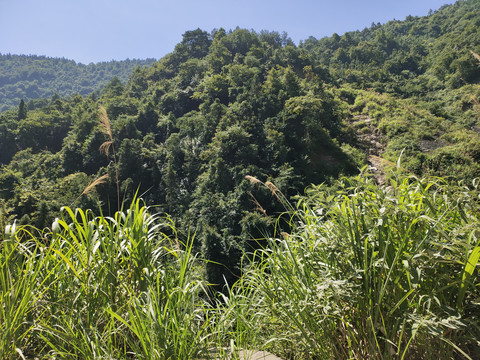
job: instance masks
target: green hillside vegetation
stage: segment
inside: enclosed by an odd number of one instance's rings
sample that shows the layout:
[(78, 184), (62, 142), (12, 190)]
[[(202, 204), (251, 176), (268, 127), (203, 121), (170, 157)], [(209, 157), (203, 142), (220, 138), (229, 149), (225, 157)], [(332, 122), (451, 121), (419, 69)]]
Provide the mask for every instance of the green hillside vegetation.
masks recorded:
[(131, 60), (102, 62), (85, 65), (71, 60), (41, 56), (27, 55), (0, 54), (0, 112), (12, 107), (16, 107), (22, 99), (28, 102), (31, 108), (44, 106), (48, 103), (44, 99), (50, 98), (55, 95), (65, 97), (77, 94), (87, 96), (94, 92), (99, 90), (115, 77), (125, 82), (136, 67), (150, 66), (156, 60), (152, 59), (140, 60), (135, 59)]
[[(328, 71), (315, 65), (314, 61), (288, 39), (276, 33), (256, 33), (240, 29), (228, 33), (221, 29), (214, 34), (198, 30), (187, 32), (175, 51), (149, 68), (137, 68), (126, 85), (115, 79), (103, 89), (99, 99), (77, 96), (69, 100), (54, 98), (48, 106), (34, 110), (23, 110), (24, 106), (2, 113), (2, 172), (0, 189), (7, 208), (13, 208), (10, 214), (24, 224), (32, 224), (40, 228), (50, 226), (61, 206), (72, 203), (89, 183), (102, 175), (109, 174), (108, 180), (91, 193), (81, 197), (74, 205), (86, 208), (94, 207), (99, 200), (105, 214), (118, 210), (118, 204), (115, 178), (119, 176), (120, 198), (128, 200), (137, 189), (149, 204), (160, 205), (159, 210), (171, 214), (181, 227), (190, 228), (197, 234), (196, 250), (204, 249), (206, 256), (224, 265), (207, 273), (221, 277), (209, 280), (216, 283), (223, 282), (224, 275), (231, 283), (239, 274), (237, 268), (243, 251), (250, 248), (249, 238), (262, 236), (273, 227), (274, 220), (258, 212), (254, 203), (258, 199), (267, 214), (275, 216), (281, 210), (267, 195), (266, 191), (254, 200), (246, 175), (274, 181), (289, 196), (294, 195), (311, 183), (318, 183), (341, 174), (354, 174), (359, 166), (349, 153), (358, 153), (351, 145), (344, 151), (345, 144), (354, 140), (344, 119), (345, 115), (341, 102), (321, 80), (328, 77)], [(99, 104), (105, 107), (112, 138), (101, 128), (98, 113)], [(99, 152), (101, 144), (112, 139), (114, 151), (106, 154)]]
[(318, 40), (312, 37), (302, 43), (300, 48), (307, 49), (322, 64), (329, 67), (333, 76), (338, 83), (355, 83), (356, 87), (369, 88), (381, 92), (391, 93), (404, 97), (420, 96), (430, 98), (443, 89), (457, 88), (470, 83), (479, 81), (478, 64), (471, 55), (471, 51), (480, 53), (480, 41), (478, 12), (479, 8), (478, 1), (457, 1), (454, 5), (444, 7), (424, 17), (409, 16), (403, 21), (394, 20), (383, 25), (375, 24), (361, 31), (347, 32), (343, 36), (335, 35)]
[(15, 357), (17, 353), (63, 358), (208, 358), (210, 350), (225, 359), (227, 351), (250, 346), (267, 349), (287, 359), (372, 358), (424, 359), (455, 358), (479, 359), (479, 234), (480, 122), (479, 0), (465, 0), (422, 17), (414, 17), (322, 39), (309, 38), (297, 46), (284, 33), (242, 30), (187, 31), (173, 52), (148, 67), (137, 67), (125, 83), (116, 77), (93, 96), (51, 97), (38, 107), (20, 100), (15, 107), (0, 113), (0, 222), (9, 228), (1, 245), (0, 276), (5, 307), (0, 308), (0, 321), (7, 330), (0, 340), (0, 358)]

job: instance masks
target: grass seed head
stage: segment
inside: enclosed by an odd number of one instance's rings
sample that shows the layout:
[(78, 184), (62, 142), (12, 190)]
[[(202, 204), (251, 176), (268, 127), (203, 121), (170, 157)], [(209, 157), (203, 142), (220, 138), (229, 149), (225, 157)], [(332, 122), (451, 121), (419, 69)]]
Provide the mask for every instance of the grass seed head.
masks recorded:
[(247, 180), (251, 183), (254, 184), (261, 184), (261, 181), (254, 177), (249, 175), (246, 175), (245, 178)]
[(100, 153), (102, 153), (106, 155), (108, 158), (109, 152), (109, 150), (113, 143), (114, 142), (110, 140), (101, 144), (99, 148)]
[(84, 195), (89, 193), (97, 186), (103, 183), (105, 183), (106, 179), (110, 176), (107, 174), (104, 175), (98, 178), (88, 185), (83, 191), (81, 195)]
[(272, 182), (268, 181), (265, 184), (270, 191), (271, 191), (273, 195), (275, 195), (280, 191)]
[(112, 140), (113, 142), (113, 137), (112, 133), (109, 119), (106, 110), (103, 106), (99, 105), (99, 116), (100, 124), (102, 132), (108, 136), (111, 142)]

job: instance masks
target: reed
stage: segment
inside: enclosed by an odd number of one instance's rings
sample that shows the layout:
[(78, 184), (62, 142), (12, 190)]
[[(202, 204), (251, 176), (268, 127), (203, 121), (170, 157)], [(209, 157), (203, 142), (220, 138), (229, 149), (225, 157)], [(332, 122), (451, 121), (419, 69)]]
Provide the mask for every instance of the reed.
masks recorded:
[(54, 222), (51, 232), (41, 235), (24, 228), (8, 227), (0, 249), (0, 270), (1, 292), (0, 323), (3, 330), (0, 335), (0, 359), (16, 358), (19, 354), (26, 357), (104, 359), (142, 358), (147, 359), (190, 359), (208, 351), (211, 305), (200, 294), (207, 294), (196, 257), (192, 252), (193, 236), (183, 240), (169, 235), (174, 225), (170, 218), (151, 214), (139, 199), (134, 199), (130, 207), (110, 217), (98, 216), (87, 210), (64, 208), (61, 217)]
[(105, 108), (100, 105), (98, 115), (100, 124), (100, 128), (104, 134), (109, 138), (99, 146), (99, 151), (105, 154), (107, 158), (109, 157), (110, 147), (112, 150), (112, 154), (115, 171), (115, 177), (117, 197), (117, 210), (120, 211), (120, 190), (119, 177), (118, 170), (117, 157), (115, 150), (114, 140), (109, 118)]
[[(288, 234), (278, 231), (280, 237), (267, 239), (254, 254), (245, 254), (244, 275), (227, 291), (212, 298), (212, 291), (204, 280), (205, 264), (194, 251), (195, 234), (182, 234), (169, 217), (155, 214), (136, 197), (128, 207), (110, 217), (87, 210), (64, 208), (49, 232), (41, 232), (30, 227), (7, 226), (0, 248), (0, 358), (166, 359), (228, 359), (240, 349), (253, 348), (270, 351), (286, 359), (478, 359), (480, 281), (478, 273), (480, 255), (478, 182), (468, 186), (448, 184), (439, 178), (421, 179), (394, 172), (387, 187), (378, 187), (365, 168), (358, 177), (341, 179), (334, 187), (312, 186), (294, 208), (288, 203), (291, 228)], [(282, 202), (287, 200), (275, 185), (254, 180), (255, 184), (266, 187)]]
[(478, 348), (479, 322), (471, 315), (480, 311), (474, 300), (478, 295), (478, 273), (479, 247), (477, 186), (464, 187), (453, 186), (438, 178), (421, 179), (396, 173), (391, 179), (388, 187), (378, 187), (366, 169), (359, 177), (342, 180), (333, 191), (325, 186), (312, 187), (298, 205), (294, 229), (287, 237), (270, 239), (268, 247), (259, 251), (263, 261), (252, 264), (243, 281), (247, 289), (256, 289), (250, 296), (256, 299), (254, 308), (264, 313), (264, 319), (255, 326), (260, 329), (266, 322), (275, 326), (277, 342), (263, 342), (287, 357), (306, 359), (394, 359), (426, 359), (463, 357), (475, 358)]

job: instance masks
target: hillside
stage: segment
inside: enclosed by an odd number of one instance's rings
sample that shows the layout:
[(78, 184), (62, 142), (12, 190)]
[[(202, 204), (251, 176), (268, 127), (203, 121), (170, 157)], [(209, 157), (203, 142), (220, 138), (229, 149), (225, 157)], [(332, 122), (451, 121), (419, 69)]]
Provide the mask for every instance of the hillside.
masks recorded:
[(340, 84), (350, 83), (359, 88), (368, 88), (380, 92), (385, 92), (404, 97), (417, 97), (438, 98), (437, 93), (444, 89), (455, 89), (471, 83), (478, 83), (480, 79), (477, 62), (470, 52), (480, 53), (480, 34), (478, 30), (480, 23), (479, 13), (480, 5), (476, 0), (457, 1), (454, 5), (444, 7), (423, 17), (408, 16), (404, 21), (394, 20), (383, 25), (375, 24), (360, 31), (348, 32), (341, 36), (336, 34), (318, 40), (312, 37), (304, 41), (300, 46), (314, 56), (317, 61), (329, 68), (335, 81)]
[[(223, 359), (242, 348), (267, 350), (286, 359), (479, 359), (480, 299), (479, 265), (480, 93), (480, 0), (464, 0), (421, 17), (413, 17), (321, 39), (309, 38), (297, 46), (285, 33), (241, 29), (205, 31), (198, 29), (186, 32), (170, 54), (148, 66), (135, 67), (125, 82), (118, 75), (109, 81), (102, 67), (123, 68), (126, 62), (84, 66), (56, 58), (52, 64), (66, 63), (71, 70), (38, 70), (32, 63), (52, 60), (35, 57), (10, 57), (24, 68), (0, 79), (23, 79), (23, 92), (44, 77), (71, 94), (26, 102), (22, 100), (0, 114), (0, 228), (0, 313), (0, 358), (16, 358)], [(78, 70), (88, 78), (105, 79), (106, 85), (86, 97), (62, 82)]]
[(479, 133), (480, 65), (475, 55), (480, 53), (480, 1), (457, 1), (454, 5), (444, 7), (424, 17), (408, 17), (403, 21), (394, 20), (383, 25), (375, 24), (361, 31), (349, 32), (340, 37), (336, 34), (319, 40), (312, 37), (304, 41), (299, 47), (329, 69), (334, 86), (340, 89), (339, 94), (349, 109), (348, 120), (356, 130), (360, 144), (371, 155), (380, 155), (393, 163), (403, 153), (403, 167), (418, 175), (436, 175), (463, 180), (469, 182), (480, 174), (478, 164), (480, 158)]
[[(71, 60), (41, 56), (0, 54), (0, 111), (6, 110), (10, 107), (17, 106), (22, 99), (25, 101), (50, 98), (54, 95), (65, 97), (75, 94), (86, 96), (102, 88), (116, 76), (125, 83), (133, 70), (138, 66), (142, 67), (151, 65), (154, 61), (153, 59), (141, 60), (130, 60), (93, 63), (86, 65)], [(36, 107), (46, 103), (38, 101)]]
[[(149, 67), (136, 68), (125, 85), (116, 79), (103, 88), (98, 97), (51, 98), (46, 106), (31, 110), (23, 105), (0, 114), (0, 193), (3, 217), (42, 228), (50, 225), (61, 207), (67, 204), (94, 209), (99, 203), (106, 215), (120, 208), (119, 199), (130, 200), (136, 191), (151, 205), (173, 217), (180, 228), (196, 232), (195, 247), (211, 260), (207, 274), (213, 283), (236, 279), (241, 253), (259, 245), (249, 240), (272, 232), (283, 207), (270, 192), (245, 179), (247, 175), (276, 186), (289, 200), (311, 184), (328, 183), (339, 177), (353, 175), (369, 163), (383, 169), (381, 182), (400, 157), (402, 169), (412, 174), (444, 176), (449, 181), (461, 180), (468, 184), (480, 175), (480, 144), (478, 62), (470, 51), (478, 52), (479, 0), (468, 0), (444, 7), (429, 16), (396, 21), (362, 30), (318, 40), (310, 38), (297, 47), (287, 36), (275, 32), (220, 29), (211, 33), (199, 29), (186, 32), (174, 51)], [(94, 179), (102, 179), (86, 193), (81, 194)], [(102, 123), (99, 118), (99, 106), (106, 108)]]

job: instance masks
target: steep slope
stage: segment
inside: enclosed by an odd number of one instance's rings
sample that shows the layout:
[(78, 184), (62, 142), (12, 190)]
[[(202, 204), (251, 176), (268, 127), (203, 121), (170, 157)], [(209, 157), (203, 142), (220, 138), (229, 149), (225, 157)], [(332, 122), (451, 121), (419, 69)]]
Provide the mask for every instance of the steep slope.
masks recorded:
[[(321, 64), (328, 67), (336, 85), (340, 88), (339, 95), (347, 104), (349, 121), (356, 130), (359, 140), (371, 139), (367, 152), (378, 157), (372, 159), (372, 165), (395, 163), (401, 153), (404, 168), (418, 175), (434, 174), (449, 178), (463, 179), (468, 183), (474, 178), (480, 176), (479, 159), (479, 135), (480, 63), (474, 55), (480, 53), (480, 2), (476, 0), (466, 0), (444, 7), (424, 17), (408, 17), (403, 21), (394, 20), (383, 25), (375, 24), (361, 31), (350, 32), (321, 39), (309, 38), (299, 46), (308, 52)], [(360, 142), (357, 146), (364, 147), (369, 144)], [(379, 154), (385, 159), (378, 159)]]

